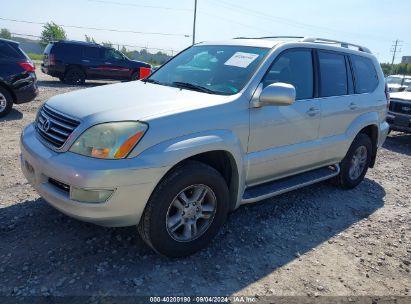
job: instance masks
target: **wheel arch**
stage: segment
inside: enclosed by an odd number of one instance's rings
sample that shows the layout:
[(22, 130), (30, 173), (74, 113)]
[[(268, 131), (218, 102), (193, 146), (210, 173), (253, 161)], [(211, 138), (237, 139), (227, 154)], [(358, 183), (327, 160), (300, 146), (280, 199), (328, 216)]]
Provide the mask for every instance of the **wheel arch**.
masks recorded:
[(0, 82), (0, 87), (4, 88), (10, 95), (12, 97), (13, 101), (13, 103), (15, 103), (17, 99), (17, 98), (14, 92), (9, 86), (2, 82)]
[(168, 167), (168, 169), (164, 174), (157, 184), (155, 188), (172, 170), (190, 160), (199, 161), (215, 169), (222, 175), (228, 186), (230, 196), (229, 207), (231, 211), (238, 207), (237, 203), (240, 201), (240, 194), (244, 189), (244, 176), (243, 151), (239, 139), (230, 131), (219, 130), (214, 133), (197, 134), (193, 134), (165, 142), (144, 151), (138, 156), (152, 165)]

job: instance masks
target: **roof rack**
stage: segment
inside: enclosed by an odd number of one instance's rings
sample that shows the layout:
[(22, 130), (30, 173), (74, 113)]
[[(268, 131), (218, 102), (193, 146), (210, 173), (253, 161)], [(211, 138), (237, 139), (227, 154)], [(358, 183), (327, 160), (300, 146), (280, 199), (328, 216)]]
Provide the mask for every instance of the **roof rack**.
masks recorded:
[(353, 47), (357, 48), (358, 50), (362, 52), (371, 53), (371, 51), (367, 48), (366, 47), (351, 43), (335, 40), (323, 38), (313, 37), (291, 36), (267, 36), (263, 37), (237, 37), (233, 39), (297, 39), (301, 42), (315, 43), (330, 44), (338, 44), (342, 47), (346, 48)]
[(300, 41), (302, 42), (330, 44), (339, 44), (340, 46), (345, 48), (354, 47), (358, 48), (358, 50), (363, 52), (370, 53), (372, 52), (367, 48), (366, 47), (351, 43), (335, 40), (322, 38), (312, 37), (305, 37)]
[(305, 37), (299, 36), (266, 36), (264, 37), (237, 37), (233, 39), (302, 39)]

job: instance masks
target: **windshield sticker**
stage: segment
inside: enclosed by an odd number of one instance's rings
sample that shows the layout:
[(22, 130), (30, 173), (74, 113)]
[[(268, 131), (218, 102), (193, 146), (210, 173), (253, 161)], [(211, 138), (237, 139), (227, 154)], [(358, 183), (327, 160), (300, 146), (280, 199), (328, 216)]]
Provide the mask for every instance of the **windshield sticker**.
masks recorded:
[(235, 54), (224, 63), (224, 65), (234, 66), (244, 68), (248, 67), (259, 55), (257, 54), (240, 52), (236, 52)]

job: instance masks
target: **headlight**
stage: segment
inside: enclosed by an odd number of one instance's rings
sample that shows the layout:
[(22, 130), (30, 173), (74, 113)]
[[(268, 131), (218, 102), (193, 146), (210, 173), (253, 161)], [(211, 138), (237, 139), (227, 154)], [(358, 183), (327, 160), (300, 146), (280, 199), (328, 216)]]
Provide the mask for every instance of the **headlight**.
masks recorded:
[(84, 132), (75, 142), (70, 149), (71, 152), (96, 158), (111, 159), (121, 159), (126, 157), (139, 141), (142, 138), (148, 127), (146, 124), (139, 122), (115, 122), (111, 123), (105, 123), (93, 126)]

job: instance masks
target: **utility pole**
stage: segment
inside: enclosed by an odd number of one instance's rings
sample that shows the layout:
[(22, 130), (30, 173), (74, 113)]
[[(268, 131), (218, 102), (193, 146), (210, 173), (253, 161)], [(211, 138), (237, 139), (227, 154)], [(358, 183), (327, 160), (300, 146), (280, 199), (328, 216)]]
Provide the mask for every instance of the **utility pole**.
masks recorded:
[(193, 29), (193, 38), (192, 42), (193, 46), (195, 44), (195, 40), (196, 26), (196, 21), (197, 5), (197, 0), (193, 0), (195, 1), (194, 8), (194, 14)]
[(400, 41), (398, 38), (397, 40), (395, 40), (393, 45), (392, 46), (393, 49), (391, 51), (393, 52), (393, 56), (391, 66), (391, 74), (393, 73), (394, 67), (394, 63), (397, 52), (400, 52), (399, 47), (401, 47), (401, 45), (399, 45)]

